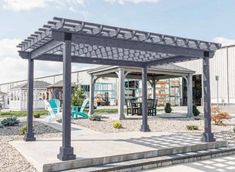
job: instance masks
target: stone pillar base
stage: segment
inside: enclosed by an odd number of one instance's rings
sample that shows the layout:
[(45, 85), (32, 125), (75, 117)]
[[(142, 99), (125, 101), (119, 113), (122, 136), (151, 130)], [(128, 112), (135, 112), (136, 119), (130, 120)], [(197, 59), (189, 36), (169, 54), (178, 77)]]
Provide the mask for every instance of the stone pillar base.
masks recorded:
[(57, 156), (57, 158), (63, 161), (69, 160), (73, 160), (76, 159), (76, 156), (73, 152), (73, 147), (60, 147), (60, 152)]

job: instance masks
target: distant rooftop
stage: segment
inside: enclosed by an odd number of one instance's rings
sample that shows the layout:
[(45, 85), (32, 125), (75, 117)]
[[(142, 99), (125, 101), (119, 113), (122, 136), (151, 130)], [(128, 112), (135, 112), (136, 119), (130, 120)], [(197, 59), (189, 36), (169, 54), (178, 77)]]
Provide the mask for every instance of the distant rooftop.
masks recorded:
[[(57, 82), (46, 87), (49, 87), (47, 88), (56, 87), (63, 87), (63, 80), (61, 80)], [(72, 83), (73, 88), (76, 84), (74, 83)]]
[(0, 91), (0, 95), (2, 95), (7, 94), (7, 93)]
[[(50, 84), (48, 82), (42, 81), (34, 81), (34, 88), (47, 88)], [(18, 85), (13, 88), (13, 89), (18, 88), (23, 89), (27, 89), (28, 86), (26, 81), (25, 83), (21, 84)]]
[[(168, 72), (183, 73), (190, 73), (192, 74), (196, 72), (194, 71), (189, 69), (173, 64), (165, 64), (163, 65), (156, 65), (149, 67), (148, 71), (157, 71), (155, 72), (160, 71)], [(88, 73), (96, 73), (98, 71), (102, 71), (106, 70), (111, 69), (119, 68), (119, 66), (99, 66), (99, 67), (88, 70)], [(128, 69), (136, 68), (138, 67), (128, 67)]]

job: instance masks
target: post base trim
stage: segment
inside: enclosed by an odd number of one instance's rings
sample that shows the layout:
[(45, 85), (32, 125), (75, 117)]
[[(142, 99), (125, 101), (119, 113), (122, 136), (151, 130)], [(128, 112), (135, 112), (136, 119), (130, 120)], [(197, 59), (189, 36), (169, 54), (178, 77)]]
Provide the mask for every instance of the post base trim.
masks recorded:
[(204, 132), (202, 137), (202, 141), (205, 142), (215, 142), (216, 140), (214, 136), (214, 133), (206, 133)]
[(72, 160), (76, 159), (76, 156), (73, 152), (73, 147), (60, 147), (60, 152), (57, 156), (58, 159), (62, 161)]

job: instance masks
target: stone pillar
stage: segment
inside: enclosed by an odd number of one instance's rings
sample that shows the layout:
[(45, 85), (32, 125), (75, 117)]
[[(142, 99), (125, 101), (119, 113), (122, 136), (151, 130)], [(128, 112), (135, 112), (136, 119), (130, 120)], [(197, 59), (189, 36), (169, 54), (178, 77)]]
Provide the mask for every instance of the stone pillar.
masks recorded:
[(150, 130), (147, 120), (148, 120), (148, 113), (147, 98), (147, 66), (146, 66), (142, 68), (142, 123), (140, 131), (145, 132), (149, 132)]
[(118, 93), (119, 91), (118, 102), (118, 112), (119, 118), (120, 120), (125, 119), (124, 111), (125, 99), (125, 77), (124, 70), (121, 68), (119, 68), (118, 74), (119, 82)]
[(90, 78), (91, 76), (90, 83), (90, 89), (89, 104), (89, 115), (95, 114), (94, 113), (94, 98), (95, 84), (95, 80), (93, 75), (91, 73)]
[(34, 141), (36, 140), (34, 136), (33, 129), (33, 106), (34, 100), (33, 95), (33, 91), (34, 75), (34, 60), (32, 59), (28, 59), (28, 86), (27, 103), (27, 132), (25, 136), (24, 135), (24, 140), (27, 141)]
[[(62, 160), (63, 161), (68, 160), (72, 160), (76, 158), (76, 157), (73, 152), (73, 147), (71, 147), (71, 40), (66, 40), (64, 41), (63, 52), (63, 108), (62, 131), (62, 145), (60, 148), (60, 153), (57, 155), (58, 159)], [(66, 36), (64, 37), (68, 38), (71, 36)]]
[(187, 79), (187, 117), (193, 117), (192, 108), (193, 110), (193, 102), (192, 95), (193, 97), (192, 92), (192, 74), (188, 74)]
[(204, 89), (203, 87), (204, 97), (204, 129), (203, 138), (202, 140), (206, 142), (211, 142), (215, 141), (214, 135), (211, 130), (211, 103), (210, 86), (210, 75), (209, 70), (210, 72), (209, 65), (209, 57), (204, 57), (203, 60), (203, 83)]

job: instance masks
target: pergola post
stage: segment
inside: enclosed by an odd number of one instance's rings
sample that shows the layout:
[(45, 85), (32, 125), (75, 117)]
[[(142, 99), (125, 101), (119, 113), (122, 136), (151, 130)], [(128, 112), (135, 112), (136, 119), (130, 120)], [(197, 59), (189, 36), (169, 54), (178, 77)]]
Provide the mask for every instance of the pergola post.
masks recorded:
[(34, 60), (33, 60), (29, 58), (28, 61), (28, 86), (27, 103), (27, 132), (24, 138), (25, 141), (34, 141), (36, 140), (34, 136), (33, 129), (33, 106), (34, 100), (33, 95), (33, 91), (34, 75)]
[(71, 35), (65, 33), (65, 37), (63, 49), (63, 100), (62, 129), (62, 146), (60, 147), (60, 151), (58, 155), (57, 154), (58, 159), (63, 160), (71, 160), (76, 158), (76, 157), (73, 152), (73, 147), (71, 147)]
[(192, 74), (188, 74), (187, 77), (187, 117), (189, 118), (193, 116), (193, 110), (192, 112), (193, 106), (192, 102), (193, 103), (192, 95), (193, 97), (192, 92)]
[(119, 88), (118, 86), (119, 91), (118, 108), (118, 112), (119, 118), (120, 120), (125, 119), (124, 111), (125, 97), (125, 77), (124, 70), (121, 68), (120, 67), (118, 72), (119, 84)]
[(214, 135), (211, 130), (211, 103), (210, 86), (210, 75), (209, 70), (210, 72), (209, 65), (209, 57), (205, 56), (203, 59), (203, 81), (204, 103), (204, 126), (203, 141), (207, 142), (211, 142), (215, 141)]
[(144, 66), (142, 69), (142, 123), (140, 131), (145, 132), (149, 132), (150, 130), (147, 120), (148, 120), (148, 113), (147, 98), (147, 66)]
[(152, 93), (153, 99), (156, 99), (156, 80), (154, 78), (152, 81), (152, 87), (153, 95)]
[(89, 115), (95, 114), (94, 113), (94, 98), (95, 84), (96, 79), (95, 81), (94, 76), (94, 75), (91, 74), (90, 77), (91, 77), (90, 82), (90, 90), (89, 105)]

